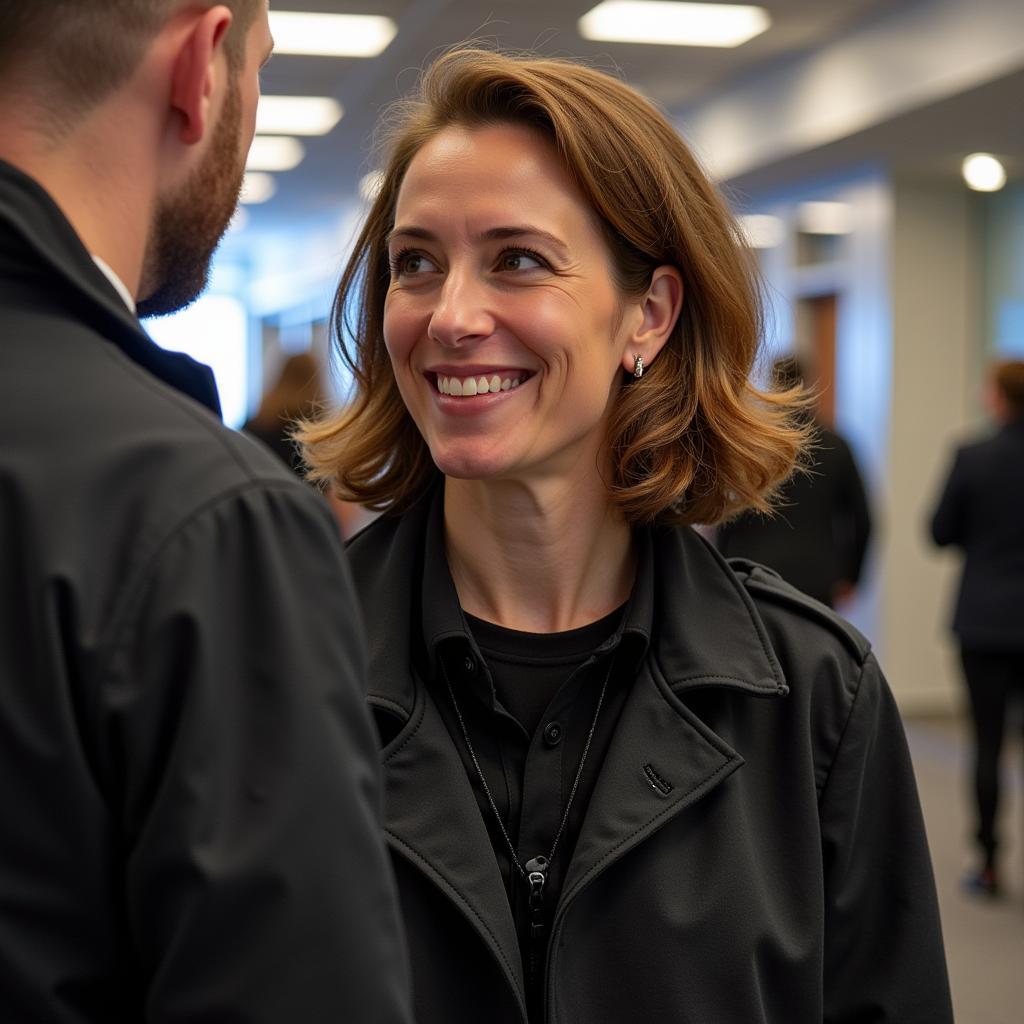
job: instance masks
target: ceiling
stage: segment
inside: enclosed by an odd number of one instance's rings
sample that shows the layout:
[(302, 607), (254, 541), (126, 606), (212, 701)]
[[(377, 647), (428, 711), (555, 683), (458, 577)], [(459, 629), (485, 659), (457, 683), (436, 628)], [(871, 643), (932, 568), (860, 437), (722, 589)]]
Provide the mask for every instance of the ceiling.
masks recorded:
[(471, 39), (506, 49), (531, 49), (548, 55), (577, 58), (620, 75), (672, 114), (727, 83), (819, 46), (850, 30), (863, 18), (874, 16), (909, 0), (761, 0), (773, 19), (767, 32), (739, 47), (729, 49), (587, 42), (577, 33), (577, 20), (598, 2), (591, 0), (409, 0), (272, 0), (272, 9), (390, 15), (398, 24), (398, 34), (383, 54), (370, 60), (276, 55), (261, 76), (264, 94), (333, 96), (343, 104), (346, 116), (328, 136), (305, 140), (307, 156), (297, 169), (278, 175), (278, 192), (270, 202), (249, 208), (249, 230), (272, 231), (332, 216), (355, 200), (359, 179), (372, 168), (371, 143), (375, 123), (389, 103), (414, 89), (418, 71), (440, 52), (458, 42)]

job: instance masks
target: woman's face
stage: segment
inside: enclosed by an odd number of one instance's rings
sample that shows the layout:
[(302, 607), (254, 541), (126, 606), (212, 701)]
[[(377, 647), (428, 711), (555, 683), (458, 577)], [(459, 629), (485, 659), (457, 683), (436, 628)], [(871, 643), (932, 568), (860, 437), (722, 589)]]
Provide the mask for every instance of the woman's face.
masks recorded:
[(588, 205), (565, 173), (552, 146), (539, 134), (518, 126), (504, 125), (470, 129), (450, 127), (433, 138), (413, 159), (400, 190), (389, 250), (392, 270), (384, 317), (384, 336), (401, 393), (439, 468), (448, 476), (472, 479), (566, 478), (597, 471), (601, 459), (606, 420), (624, 368), (633, 368), (627, 342), (642, 317), (641, 306), (622, 298), (612, 278), (610, 255)]

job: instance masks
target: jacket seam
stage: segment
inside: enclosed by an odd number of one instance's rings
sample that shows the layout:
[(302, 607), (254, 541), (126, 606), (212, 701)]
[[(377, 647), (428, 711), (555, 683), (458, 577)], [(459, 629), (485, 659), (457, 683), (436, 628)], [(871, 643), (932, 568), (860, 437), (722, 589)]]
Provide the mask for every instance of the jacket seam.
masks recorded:
[(834, 769), (847, 735), (861, 690), (862, 683), (870, 653), (860, 665), (846, 717), (833, 753), (825, 779), (818, 797), (818, 804), (820, 809), (831, 780)]

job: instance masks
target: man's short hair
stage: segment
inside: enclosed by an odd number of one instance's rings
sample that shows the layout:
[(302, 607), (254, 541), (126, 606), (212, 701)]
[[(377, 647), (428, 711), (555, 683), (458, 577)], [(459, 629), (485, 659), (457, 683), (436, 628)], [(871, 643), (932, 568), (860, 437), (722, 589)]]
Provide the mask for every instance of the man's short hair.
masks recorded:
[[(38, 99), (43, 113), (51, 113), (56, 123), (69, 124), (122, 85), (133, 74), (148, 47), (166, 21), (189, 0), (0, 0), (0, 89), (25, 88)], [(233, 70), (241, 67), (249, 28), (263, 0), (191, 0), (193, 5), (211, 7), (220, 2), (233, 11), (234, 19), (225, 41), (226, 55)]]

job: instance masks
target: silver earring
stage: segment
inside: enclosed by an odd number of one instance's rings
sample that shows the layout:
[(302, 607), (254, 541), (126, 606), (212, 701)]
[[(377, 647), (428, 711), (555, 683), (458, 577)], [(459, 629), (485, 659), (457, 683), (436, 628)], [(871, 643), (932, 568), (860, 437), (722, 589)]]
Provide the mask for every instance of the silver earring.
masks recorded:
[(642, 377), (644, 370), (643, 358), (638, 354), (635, 358), (634, 369), (633, 375), (636, 380)]

